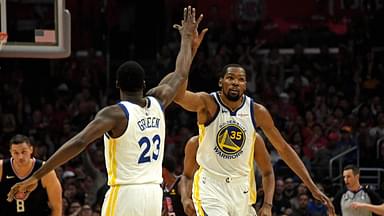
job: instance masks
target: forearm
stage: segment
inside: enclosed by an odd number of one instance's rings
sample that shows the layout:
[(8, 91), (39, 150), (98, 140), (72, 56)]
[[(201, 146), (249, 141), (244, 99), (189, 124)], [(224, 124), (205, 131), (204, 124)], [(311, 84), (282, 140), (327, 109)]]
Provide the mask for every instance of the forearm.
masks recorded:
[(176, 103), (180, 101), (184, 98), (186, 90), (187, 90), (188, 80), (188, 79), (184, 81), (180, 86), (177, 91), (177, 93), (174, 99), (174, 100)]
[(61, 206), (57, 206), (51, 209), (51, 216), (62, 216), (62, 210)]
[(272, 204), (273, 200), (274, 191), (275, 187), (275, 179), (273, 171), (272, 172), (264, 173), (262, 177), (262, 181), (264, 194), (264, 202), (269, 203), (267, 204)]
[(384, 204), (379, 205), (375, 205), (363, 203), (360, 205), (370, 211), (371, 211), (376, 214), (380, 215), (384, 215)]
[(181, 76), (182, 80), (186, 80), (188, 77), (189, 72), (191, 64), (192, 64), (192, 53), (191, 48), (192, 38), (192, 34), (184, 34), (186, 35), (182, 35), (180, 49), (176, 60), (176, 64), (175, 73), (176, 73)]
[(304, 165), (304, 164), (294, 150), (287, 144), (283, 151), (279, 151), (279, 153), (282, 158), (287, 164), (303, 182), (308, 188), (311, 192), (316, 187), (309, 173)]
[(180, 180), (179, 187), (181, 199), (182, 201), (187, 199), (191, 199), (192, 197), (192, 179), (188, 177), (183, 175)]
[(87, 145), (78, 138), (79, 134), (70, 140), (57, 150), (46, 162), (43, 166), (34, 173), (32, 177), (38, 179), (40, 179), (51, 171), (55, 169), (61, 165), (65, 163), (76, 156), (82, 151), (86, 148)]

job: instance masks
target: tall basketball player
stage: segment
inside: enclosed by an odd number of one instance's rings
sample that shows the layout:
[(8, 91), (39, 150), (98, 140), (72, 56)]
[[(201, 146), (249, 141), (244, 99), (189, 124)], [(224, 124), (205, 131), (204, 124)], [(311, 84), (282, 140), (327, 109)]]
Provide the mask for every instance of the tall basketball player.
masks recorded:
[(184, 9), (184, 18), (179, 29), (181, 36), (180, 50), (177, 57), (175, 71), (169, 75), (166, 81), (162, 81), (159, 86), (155, 87), (148, 96), (143, 96), (144, 84), (144, 70), (138, 63), (130, 61), (123, 64), (118, 68), (116, 84), (120, 91), (121, 102), (115, 105), (108, 106), (98, 112), (96, 116), (83, 130), (68, 141), (37, 171), (28, 179), (14, 186), (9, 193), (9, 200), (13, 199), (15, 194), (20, 191), (28, 194), (36, 186), (36, 182), (44, 175), (77, 155), (98, 138), (104, 135), (106, 164), (108, 175), (108, 183), (110, 188), (106, 195), (102, 210), (102, 216), (142, 215), (160, 216), (162, 205), (162, 191), (160, 187), (162, 180), (162, 164), (164, 148), (165, 130), (165, 123), (163, 110), (171, 103), (180, 85), (187, 80), (192, 60), (192, 41), (202, 16), (196, 21), (194, 8), (189, 7)]
[[(308, 187), (314, 197), (328, 206), (330, 216), (334, 214), (334, 208), (330, 200), (317, 188), (303, 164), (292, 148), (285, 141), (276, 127), (267, 109), (244, 94), (246, 87), (246, 71), (241, 65), (231, 64), (224, 67), (219, 82), (220, 91), (209, 94), (204, 92), (196, 93), (184, 90), (186, 85), (181, 89), (175, 101), (186, 110), (197, 113), (199, 132), (199, 147), (196, 158), (200, 167), (194, 176), (193, 191), (194, 206), (199, 215), (244, 216), (248, 209), (248, 197), (244, 195), (244, 188), (250, 187), (246, 183), (251, 169), (250, 158), (256, 136), (256, 128), (260, 127), (283, 159)], [(216, 198), (210, 195), (216, 193)], [(263, 203), (267, 205), (272, 205), (272, 203)]]

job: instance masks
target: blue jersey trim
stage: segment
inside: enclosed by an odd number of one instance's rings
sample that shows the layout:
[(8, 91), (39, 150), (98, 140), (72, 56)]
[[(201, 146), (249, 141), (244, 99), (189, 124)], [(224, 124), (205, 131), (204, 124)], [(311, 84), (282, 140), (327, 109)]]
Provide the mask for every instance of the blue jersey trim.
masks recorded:
[(257, 126), (255, 117), (254, 112), (254, 101), (255, 100), (251, 99), (250, 106), (250, 111), (253, 125), (255, 130), (256, 130)]
[(216, 103), (217, 107), (215, 114), (214, 114), (212, 119), (211, 119), (203, 125), (206, 126), (206, 127), (210, 125), (217, 117), (220, 111), (220, 106), (215, 96), (211, 95), (214, 99), (215, 103)]
[(121, 103), (118, 103), (119, 106), (123, 111), (128, 121), (129, 119), (129, 113), (126, 107), (120, 102)]
[(242, 100), (243, 100), (241, 105), (235, 110), (233, 111), (224, 104), (221, 99), (217, 91), (216, 94), (218, 100), (220, 104), (228, 110), (231, 116), (236, 116), (238, 110), (240, 110), (244, 105), (246, 100), (246, 96), (244, 95), (242, 96)]

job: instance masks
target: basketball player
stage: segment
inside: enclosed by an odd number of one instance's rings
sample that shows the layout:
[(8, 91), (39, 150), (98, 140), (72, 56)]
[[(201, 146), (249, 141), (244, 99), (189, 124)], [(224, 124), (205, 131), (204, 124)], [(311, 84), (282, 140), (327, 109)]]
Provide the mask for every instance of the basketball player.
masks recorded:
[[(186, 91), (186, 82), (174, 101), (187, 110), (197, 113), (199, 132), (199, 146), (196, 158), (200, 167), (194, 176), (193, 191), (193, 199), (196, 210), (199, 215), (245, 216), (248, 209), (248, 198), (244, 193), (250, 185), (246, 185), (251, 168), (249, 160), (253, 150), (253, 144), (256, 137), (255, 128), (260, 127), (282, 158), (288, 165), (302, 180), (315, 198), (320, 200), (327, 205), (330, 215), (334, 215), (334, 208), (329, 199), (317, 188), (303, 164), (292, 148), (287, 144), (274, 124), (270, 114), (265, 107), (255, 102), (249, 97), (244, 94), (246, 87), (246, 71), (240, 64), (231, 64), (224, 67), (219, 82), (220, 91), (209, 94), (204, 92), (197, 93)], [(215, 193), (215, 197), (210, 196)]]
[(32, 173), (41, 167), (43, 163), (41, 160), (38, 160), (33, 157), (33, 147), (28, 137), (21, 135), (15, 135), (10, 141), (10, 147), (11, 159), (0, 160), (0, 215), (9, 216), (37, 215), (42, 216), (62, 216), (62, 190), (61, 185), (54, 170), (46, 173), (37, 183), (37, 188), (30, 194), (30, 198), (27, 200), (22, 200), (24, 194), (20, 192), (17, 196), (19, 199), (7, 203), (7, 194), (10, 188), (16, 183), (21, 181), (26, 178), (30, 177)]
[[(260, 135), (256, 134), (256, 138), (254, 148), (254, 155), (250, 155), (256, 162), (261, 171), (262, 175), (262, 179), (264, 194), (264, 202), (258, 214), (260, 216), (272, 216), (272, 203), (275, 185), (274, 174), (272, 164), (271, 165), (269, 154), (266, 148), (263, 140)], [(199, 167), (196, 161), (196, 155), (199, 145), (198, 136), (193, 136), (187, 141), (185, 148), (184, 169), (180, 184), (181, 193), (182, 201), (184, 209), (188, 216), (196, 215), (195, 210), (193, 203), (191, 194), (192, 190), (192, 179), (194, 174)], [(250, 216), (256, 216), (256, 212), (252, 205), (256, 203), (256, 185), (254, 172), (253, 166), (250, 171), (249, 178), (249, 212), (245, 215)], [(254, 164), (252, 162), (251, 166)]]
[(163, 207), (162, 216), (187, 216), (184, 212), (182, 202), (181, 204), (180, 189), (180, 184), (181, 176), (175, 174), (176, 168), (176, 162), (174, 158), (165, 154), (163, 161), (163, 182), (162, 186), (163, 190)]
[(143, 96), (144, 84), (144, 70), (138, 63), (130, 61), (124, 63), (118, 68), (116, 84), (120, 91), (121, 102), (115, 105), (108, 106), (98, 112), (95, 118), (83, 130), (68, 141), (37, 171), (28, 179), (15, 185), (8, 194), (8, 200), (13, 200), (16, 193), (21, 191), (27, 194), (36, 187), (36, 182), (44, 175), (77, 155), (98, 138), (104, 135), (105, 149), (105, 157), (108, 176), (108, 184), (110, 188), (106, 195), (102, 210), (102, 216), (143, 215), (160, 216), (162, 204), (162, 191), (160, 185), (162, 181), (162, 164), (164, 148), (165, 130), (165, 123), (163, 110), (172, 102), (179, 86), (187, 79), (192, 60), (192, 41), (198, 25), (202, 17), (195, 21), (195, 9), (190, 7), (184, 9), (184, 18), (180, 27), (181, 41), (180, 50), (176, 60), (175, 72), (171, 73), (166, 82), (162, 82), (147, 96)]

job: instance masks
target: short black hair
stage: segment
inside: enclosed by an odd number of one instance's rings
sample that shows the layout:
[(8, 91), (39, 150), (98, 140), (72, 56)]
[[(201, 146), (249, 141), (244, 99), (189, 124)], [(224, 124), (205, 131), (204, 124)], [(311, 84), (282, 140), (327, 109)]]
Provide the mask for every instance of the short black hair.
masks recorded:
[(346, 170), (352, 170), (353, 174), (355, 175), (359, 175), (360, 173), (360, 171), (358, 167), (352, 164), (348, 164), (350, 165), (346, 165), (343, 170), (345, 171)]
[(31, 143), (30, 139), (26, 136), (21, 134), (18, 134), (14, 136), (10, 139), (9, 144), (9, 146), (14, 145), (25, 143), (29, 144), (30, 146), (31, 144)]
[(219, 77), (222, 78), (224, 78), (225, 74), (228, 72), (228, 68), (233, 67), (237, 67), (242, 68), (245, 72), (247, 75), (245, 68), (239, 64), (227, 64), (227, 66), (226, 64), (220, 73), (219, 72)]
[(119, 88), (123, 91), (127, 91), (131, 92), (136, 91), (143, 90), (144, 86), (143, 83), (144, 85), (145, 72), (142, 66), (138, 63), (134, 61), (126, 61), (117, 69), (116, 76), (117, 83)]

